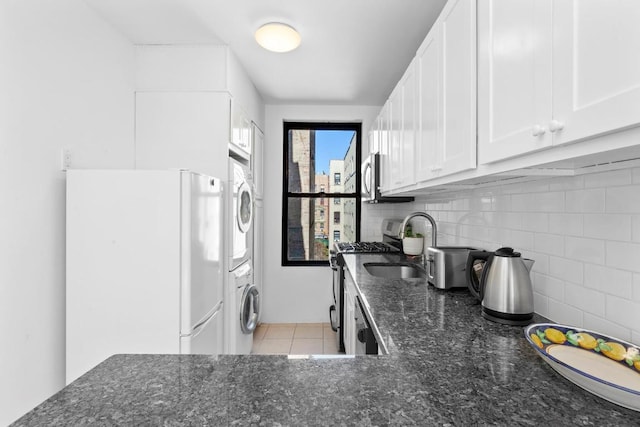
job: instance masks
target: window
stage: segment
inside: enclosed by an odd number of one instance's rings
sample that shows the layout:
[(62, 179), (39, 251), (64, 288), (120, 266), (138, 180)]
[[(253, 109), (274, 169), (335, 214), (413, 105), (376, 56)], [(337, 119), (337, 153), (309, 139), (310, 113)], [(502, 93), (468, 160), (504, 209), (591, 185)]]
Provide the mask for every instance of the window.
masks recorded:
[(329, 250), (332, 246), (331, 237), (336, 241), (359, 241), (360, 203), (360, 173), (351, 170), (353, 166), (361, 164), (361, 123), (314, 123), (284, 122), (283, 127), (284, 162), (283, 171), (282, 265), (327, 265), (329, 256)]

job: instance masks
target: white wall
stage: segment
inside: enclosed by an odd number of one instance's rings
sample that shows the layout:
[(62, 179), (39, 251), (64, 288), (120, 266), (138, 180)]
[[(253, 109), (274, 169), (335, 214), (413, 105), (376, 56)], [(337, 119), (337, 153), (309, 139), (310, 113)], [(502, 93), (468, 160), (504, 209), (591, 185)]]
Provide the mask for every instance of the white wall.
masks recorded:
[(280, 322), (328, 322), (328, 311), (332, 298), (332, 275), (329, 267), (281, 267), (283, 147), (283, 121), (327, 121), (362, 122), (363, 137), (363, 148), (367, 149), (367, 132), (380, 108), (379, 106), (325, 106), (267, 105), (265, 114), (264, 189), (265, 230), (264, 235), (265, 258), (264, 263), (264, 292), (262, 321), (267, 323)]
[(80, 0), (1, 0), (0, 5), (0, 172), (0, 311), (0, 425), (6, 425), (64, 386), (65, 332), (65, 243), (65, 173), (60, 171), (62, 147), (70, 147), (73, 167), (133, 168), (133, 46), (115, 33)]
[[(427, 202), (414, 202), (407, 205), (395, 205), (393, 214), (400, 218), (413, 210), (424, 210), (434, 216), (438, 225), (438, 245), (468, 245), (492, 251), (502, 246), (511, 246), (527, 257), (535, 260), (532, 276), (535, 300), (535, 311), (557, 322), (602, 332), (640, 345), (640, 168), (630, 168), (616, 171), (563, 178), (546, 179), (533, 182), (498, 186), (431, 197)], [(371, 215), (366, 228), (379, 227), (379, 216)]]

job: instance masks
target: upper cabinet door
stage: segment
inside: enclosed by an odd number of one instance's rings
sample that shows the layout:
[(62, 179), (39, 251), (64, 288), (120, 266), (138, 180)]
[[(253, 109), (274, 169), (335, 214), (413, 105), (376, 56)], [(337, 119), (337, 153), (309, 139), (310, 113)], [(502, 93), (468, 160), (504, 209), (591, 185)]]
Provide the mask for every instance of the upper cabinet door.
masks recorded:
[(478, 11), (478, 130), (479, 160), (481, 164), (511, 157), (552, 145), (552, 133), (547, 129), (551, 118), (552, 88), (552, 0), (490, 0), (482, 4)]
[(443, 175), (475, 168), (476, 164), (476, 42), (476, 0), (450, 0), (446, 5), (440, 17), (441, 45), (441, 59), (443, 78), (441, 82), (442, 94), (442, 129), (444, 141), (441, 168), (439, 172)]
[(402, 79), (402, 122), (401, 145), (401, 185), (407, 185), (415, 183), (414, 168), (415, 159), (414, 153), (416, 129), (417, 129), (416, 120), (417, 87), (416, 80), (415, 61), (413, 60)]
[(392, 190), (399, 187), (402, 182), (402, 131), (402, 88), (399, 84), (391, 95), (388, 101), (389, 107), (389, 146), (390, 188)]
[(440, 65), (439, 32), (436, 28), (429, 33), (417, 53), (416, 57), (418, 101), (417, 111), (418, 117), (418, 128), (415, 146), (415, 174), (417, 182), (424, 181), (434, 177), (434, 169), (439, 160), (438, 147), (443, 144), (440, 129), (440, 94), (439, 87), (441, 78)]
[(553, 119), (549, 128), (554, 134), (554, 143), (561, 144), (640, 124), (640, 4), (639, 0), (567, 0), (554, 2), (553, 27), (553, 64), (554, 68), (553, 85)]

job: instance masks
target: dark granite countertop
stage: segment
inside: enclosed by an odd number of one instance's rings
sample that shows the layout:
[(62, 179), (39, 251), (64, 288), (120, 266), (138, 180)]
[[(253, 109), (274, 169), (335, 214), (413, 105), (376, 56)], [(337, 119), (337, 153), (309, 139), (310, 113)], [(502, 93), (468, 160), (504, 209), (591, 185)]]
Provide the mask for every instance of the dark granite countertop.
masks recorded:
[(436, 289), (417, 279), (393, 280), (371, 277), (362, 266), (362, 261), (399, 261), (398, 255), (367, 255), (345, 255), (345, 260), (389, 351), (389, 355), (336, 358), (295, 359), (284, 356), (239, 356), (117, 355), (108, 359), (18, 420), (15, 426), (66, 425), (153, 425), (182, 426), (255, 425), (259, 426), (346, 425), (462, 425), (538, 426), (543, 425), (606, 425), (625, 426), (640, 425), (640, 413), (614, 405), (585, 391), (566, 380), (546, 365), (524, 339), (521, 327), (504, 326), (482, 319), (480, 307), (466, 290), (445, 291)]

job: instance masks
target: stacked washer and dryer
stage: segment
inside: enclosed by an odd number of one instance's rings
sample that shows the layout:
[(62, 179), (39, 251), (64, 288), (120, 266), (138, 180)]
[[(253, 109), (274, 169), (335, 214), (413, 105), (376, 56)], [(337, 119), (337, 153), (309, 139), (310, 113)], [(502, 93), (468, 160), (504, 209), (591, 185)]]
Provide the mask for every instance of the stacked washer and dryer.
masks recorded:
[(258, 322), (260, 306), (260, 295), (254, 281), (253, 267), (252, 263), (254, 204), (252, 183), (249, 179), (250, 175), (249, 165), (244, 159), (231, 156), (229, 160), (229, 173), (227, 213), (227, 239), (229, 251), (228, 266), (228, 278), (225, 293), (226, 316), (225, 339), (225, 354), (250, 354), (253, 343), (253, 334)]

